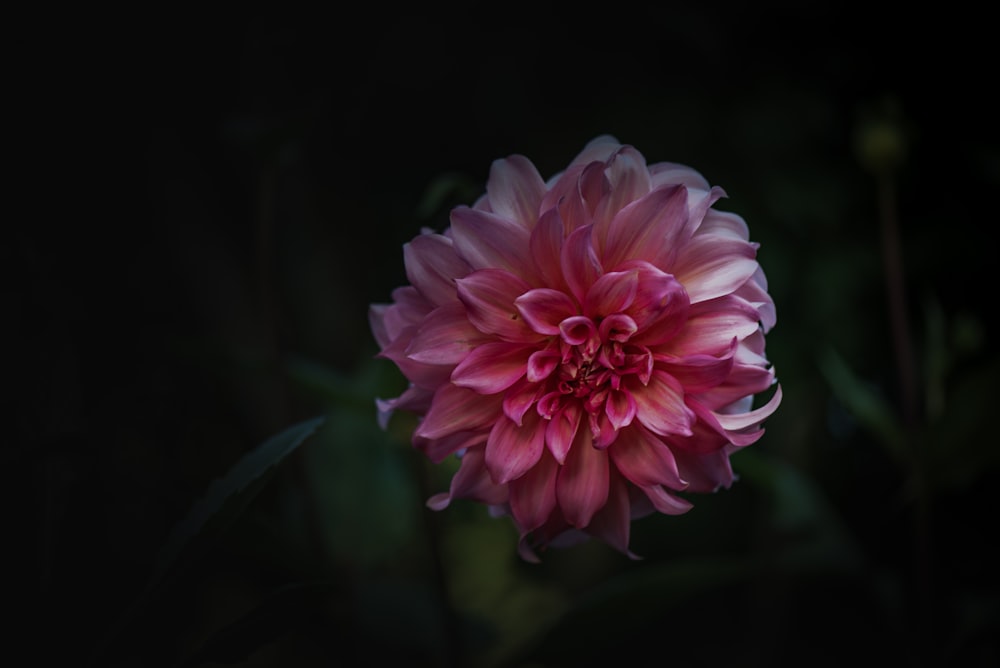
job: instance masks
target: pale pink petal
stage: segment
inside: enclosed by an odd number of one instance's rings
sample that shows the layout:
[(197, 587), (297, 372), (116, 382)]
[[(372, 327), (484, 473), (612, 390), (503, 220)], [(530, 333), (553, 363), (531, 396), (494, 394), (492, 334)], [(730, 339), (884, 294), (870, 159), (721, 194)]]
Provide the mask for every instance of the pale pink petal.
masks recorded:
[(430, 439), (440, 438), (456, 432), (480, 429), (487, 425), (493, 424), (502, 413), (501, 406), (502, 399), (499, 395), (491, 396), (484, 396), (470, 389), (456, 386), (450, 383), (445, 383), (436, 391), (430, 409), (415, 430), (417, 436)]
[(757, 331), (759, 327), (757, 310), (744, 301), (728, 295), (709, 302), (701, 302), (690, 307), (685, 328), (669, 341), (666, 350), (674, 356), (681, 357), (698, 354), (719, 355), (732, 348), (733, 340), (741, 340)]
[(664, 435), (674, 434), (685, 435), (691, 434), (691, 424), (695, 416), (685, 404), (683, 387), (675, 379), (665, 372), (654, 369), (647, 386), (634, 386), (630, 388), (637, 403), (636, 419), (655, 434)]
[(566, 521), (571, 525), (578, 528), (586, 527), (595, 513), (606, 503), (609, 491), (609, 464), (607, 451), (593, 447), (590, 432), (586, 429), (580, 429), (563, 466), (559, 471), (556, 490), (558, 502)]
[(681, 383), (687, 393), (695, 393), (704, 392), (717, 387), (727, 381), (734, 365), (732, 348), (729, 353), (718, 356), (697, 354), (679, 358), (657, 359), (660, 367)]
[(561, 250), (564, 238), (564, 225), (556, 207), (543, 212), (531, 235), (530, 242), (530, 254), (534, 264), (536, 275), (540, 277), (543, 286), (561, 291), (568, 290), (561, 268)]
[(595, 222), (598, 229), (603, 229), (602, 222), (609, 222), (617, 212), (632, 202), (648, 194), (652, 188), (649, 174), (644, 157), (634, 147), (624, 146), (619, 149), (607, 160), (605, 173), (611, 189), (600, 202), (594, 213)]
[(455, 300), (455, 280), (471, 272), (469, 264), (455, 253), (452, 240), (439, 234), (427, 234), (418, 236), (403, 247), (406, 274), (412, 285), (429, 301), (435, 305), (441, 305)]
[(505, 416), (498, 419), (490, 432), (486, 446), (486, 465), (494, 482), (504, 484), (520, 477), (538, 462), (544, 448), (544, 438), (545, 430), (540, 426), (541, 418), (533, 412), (527, 412), (523, 418), (523, 422), (520, 426)]
[(645, 493), (658, 512), (669, 515), (679, 515), (685, 513), (693, 507), (692, 503), (675, 495), (670, 493), (661, 486), (655, 485), (641, 488)]
[(545, 183), (533, 163), (523, 156), (514, 155), (509, 158), (493, 161), (486, 187), (491, 210), (495, 213), (509, 220), (515, 221), (530, 230), (537, 221), (541, 202), (546, 190)]
[(561, 291), (545, 288), (540, 288), (527, 291), (515, 300), (515, 305), (530, 327), (536, 332), (547, 335), (554, 335), (559, 333), (559, 324), (563, 319), (579, 314), (579, 308), (574, 300)]
[(782, 397), (781, 385), (777, 385), (772, 398), (764, 405), (754, 410), (741, 414), (729, 414), (715, 413), (716, 417), (720, 425), (727, 431), (736, 431), (759, 425), (762, 421), (771, 416), (780, 404)]
[[(706, 234), (723, 236), (744, 241), (749, 241), (749, 228), (744, 219), (735, 213), (710, 209), (706, 214), (696, 233), (696, 236)], [(706, 184), (705, 189), (709, 188)]]
[(495, 342), (479, 345), (457, 365), (451, 375), (452, 382), (456, 385), (472, 389), (482, 394), (493, 394), (505, 390), (525, 375), (527, 360), (534, 348), (521, 344), (502, 342)]
[(673, 267), (674, 276), (684, 287), (692, 304), (732, 293), (745, 283), (757, 271), (756, 252), (753, 246), (746, 242), (713, 235), (696, 235), (686, 245)]
[(664, 485), (675, 490), (682, 490), (689, 485), (681, 476), (672, 451), (661, 439), (639, 425), (634, 425), (620, 433), (618, 438), (609, 450), (613, 462), (622, 475), (641, 488), (656, 485)]
[(653, 188), (669, 185), (678, 184), (684, 185), (690, 189), (710, 190), (710, 185), (701, 173), (685, 165), (669, 162), (657, 162), (648, 166), (651, 182)]

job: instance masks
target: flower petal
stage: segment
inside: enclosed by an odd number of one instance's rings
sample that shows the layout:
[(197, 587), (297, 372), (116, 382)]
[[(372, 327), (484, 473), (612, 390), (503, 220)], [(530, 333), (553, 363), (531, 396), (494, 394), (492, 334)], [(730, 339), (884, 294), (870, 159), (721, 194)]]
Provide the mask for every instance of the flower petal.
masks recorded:
[(494, 342), (480, 345), (476, 348), (457, 365), (451, 375), (451, 381), (456, 385), (469, 388), (485, 395), (493, 394), (504, 391), (525, 375), (528, 358), (534, 348), (520, 344), (504, 342)]
[(606, 231), (597, 231), (596, 236), (605, 240), (598, 253), (602, 266), (609, 270), (617, 270), (622, 263), (633, 260), (645, 260), (657, 266), (664, 266), (664, 261), (669, 255), (672, 248), (689, 236), (688, 221), (687, 192), (683, 186), (670, 186), (653, 191), (622, 209), (607, 225)]
[(545, 438), (548, 449), (559, 464), (564, 464), (567, 456), (576, 438), (583, 412), (577, 401), (566, 402), (564, 408), (555, 414), (547, 424)]
[(501, 416), (491, 430), (486, 445), (486, 465), (494, 482), (498, 484), (505, 484), (523, 475), (538, 462), (544, 448), (544, 438), (545, 430), (541, 424), (541, 418), (531, 411), (524, 415), (522, 426), (518, 425), (505, 416)]
[(686, 500), (669, 493), (667, 490), (660, 486), (655, 485), (642, 488), (642, 490), (651, 501), (658, 512), (669, 515), (679, 515), (685, 513), (693, 507), (693, 504)]
[(593, 515), (607, 502), (609, 491), (609, 463), (607, 451), (593, 447), (590, 431), (586, 429), (578, 429), (576, 438), (558, 475), (556, 491), (558, 501), (566, 521), (574, 527), (583, 528), (589, 524)]
[(603, 272), (602, 267), (591, 241), (592, 227), (584, 226), (573, 231), (565, 241), (562, 247), (560, 261), (564, 278), (573, 295), (579, 303), (583, 303), (587, 292)]
[(471, 269), (468, 263), (457, 255), (453, 247), (453, 240), (440, 234), (424, 234), (415, 238), (403, 246), (404, 261), (407, 278), (416, 289), (434, 305), (441, 305), (455, 299), (455, 280), (469, 273)]
[(492, 164), (486, 188), (491, 210), (500, 216), (516, 222), (530, 230), (537, 222), (541, 202), (546, 190), (545, 183), (532, 162), (520, 155), (514, 155), (504, 159), (496, 160)]
[(508, 501), (509, 494), (508, 489), (504, 486), (493, 483), (484, 464), (484, 447), (478, 447), (467, 451), (461, 458), (461, 463), (458, 470), (452, 478), (449, 493), (435, 495), (428, 500), (427, 505), (434, 510), (441, 510), (448, 506), (452, 500), (461, 499), (469, 499), (492, 505), (502, 504)]
[(539, 288), (527, 291), (515, 300), (515, 305), (530, 327), (536, 332), (546, 335), (554, 335), (559, 333), (559, 324), (563, 319), (579, 314), (577, 303), (562, 291), (546, 288)]
[(430, 439), (439, 438), (460, 431), (477, 430), (494, 423), (501, 412), (501, 396), (484, 396), (472, 390), (454, 385), (450, 383), (444, 383), (435, 393), (430, 407), (426, 415), (414, 431), (416, 436)]
[(640, 558), (628, 549), (630, 537), (631, 519), (631, 507), (627, 482), (612, 468), (610, 476), (608, 501), (595, 514), (587, 527), (587, 532), (603, 541), (615, 549), (634, 560)]
[(530, 240), (530, 230), (518, 222), (509, 220), (497, 214), (468, 207), (458, 207), (452, 210), (450, 218), (450, 228), (454, 241), (455, 251), (474, 269), (501, 268), (523, 276), (530, 271), (525, 252)]
[(637, 404), (637, 420), (655, 434), (664, 435), (676, 434), (681, 435), (690, 435), (695, 414), (684, 404), (684, 390), (678, 381), (662, 370), (654, 369), (647, 386), (630, 387)]
[(531, 288), (522, 279), (506, 271), (497, 269), (483, 269), (457, 280), (458, 296), (466, 308), (470, 322), (478, 329), (487, 334), (492, 334), (508, 341), (536, 341), (543, 337), (531, 330), (515, 305), (517, 298)]
[(728, 296), (692, 305), (688, 312), (688, 318), (684, 329), (669, 341), (665, 347), (673, 356), (682, 357), (699, 354), (718, 355), (730, 349), (734, 339), (739, 341), (753, 334), (759, 329), (758, 313), (752, 306), (743, 300), (732, 296)]
[(598, 278), (589, 289), (583, 304), (583, 313), (589, 317), (606, 316), (622, 312), (632, 304), (636, 297), (640, 272), (634, 271), (619, 271), (606, 273)]
[(755, 272), (758, 266), (756, 259), (756, 251), (753, 245), (747, 242), (714, 235), (695, 235), (684, 247), (673, 267), (674, 276), (683, 284), (692, 304), (732, 293), (745, 283)]
[(617, 468), (628, 480), (641, 487), (656, 485), (663, 485), (676, 490), (682, 490), (689, 485), (681, 476), (673, 452), (662, 440), (640, 425), (634, 425), (629, 428), (621, 431), (615, 443), (609, 450), (612, 460)]
[(421, 324), (407, 346), (405, 352), (407, 357), (413, 360), (429, 364), (450, 365), (458, 364), (474, 349), (490, 339), (469, 322), (464, 305), (456, 300), (440, 306), (430, 313)]
[(522, 476), (509, 483), (509, 501), (512, 513), (522, 533), (530, 532), (542, 526), (549, 518), (556, 506), (556, 479), (559, 468), (555, 460), (547, 453), (543, 453), (536, 464)]

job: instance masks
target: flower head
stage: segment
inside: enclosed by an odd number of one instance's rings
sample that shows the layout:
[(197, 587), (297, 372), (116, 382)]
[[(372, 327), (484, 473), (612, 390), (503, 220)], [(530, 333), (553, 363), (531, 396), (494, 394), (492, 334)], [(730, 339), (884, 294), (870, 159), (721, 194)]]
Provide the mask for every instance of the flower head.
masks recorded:
[(763, 422), (781, 403), (780, 385), (765, 404), (753, 409), (754, 397), (776, 384), (774, 371), (765, 356), (765, 335), (775, 323), (775, 309), (746, 224), (740, 216), (712, 208), (725, 193), (688, 167), (672, 163), (649, 164), (636, 149), (603, 135), (591, 141), (564, 171), (545, 181), (529, 160), (518, 154), (492, 163), (485, 194), (473, 205), (455, 208), (443, 233), (425, 232), (403, 246), (408, 285), (394, 290), (391, 304), (372, 304), (369, 320), (382, 357), (395, 362), (410, 384), (398, 398), (377, 401), (383, 426), (395, 409), (421, 415), (412, 444), (437, 463), (454, 454), (462, 458), (448, 490), (429, 499), (430, 508), (442, 509), (455, 499), (472, 499), (510, 516), (519, 531), (521, 556), (534, 561), (536, 548), (590, 535), (629, 555), (630, 521), (653, 512), (681, 514), (693, 505), (677, 493), (711, 492), (734, 482), (729, 455), (761, 438)]

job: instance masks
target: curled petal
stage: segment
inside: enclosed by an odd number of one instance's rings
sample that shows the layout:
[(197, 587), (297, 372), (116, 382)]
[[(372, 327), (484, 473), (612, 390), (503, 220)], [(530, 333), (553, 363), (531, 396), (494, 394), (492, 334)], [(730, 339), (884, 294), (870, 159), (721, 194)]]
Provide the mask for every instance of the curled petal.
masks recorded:
[(638, 271), (611, 272), (604, 274), (597, 279), (588, 291), (584, 303), (584, 314), (589, 317), (604, 316), (625, 311), (633, 302), (637, 294), (639, 277)]
[(692, 503), (675, 495), (670, 493), (661, 486), (656, 485), (642, 488), (642, 489), (658, 512), (669, 515), (675, 515), (684, 514), (693, 507)]
[(548, 449), (559, 464), (564, 464), (567, 456), (576, 438), (583, 412), (577, 402), (570, 402), (553, 416), (546, 427), (545, 439)]
[(559, 323), (564, 319), (578, 314), (579, 310), (575, 302), (563, 292), (546, 288), (541, 288), (528, 291), (518, 297), (514, 303), (520, 313), (531, 328), (540, 334), (549, 335), (559, 334)]
[(484, 343), (475, 349), (452, 371), (451, 380), (456, 385), (472, 389), (482, 394), (493, 394), (505, 390), (525, 375), (528, 358), (533, 349), (524, 345), (505, 342)]
[(714, 235), (695, 235), (684, 247), (673, 267), (674, 276), (683, 284), (692, 303), (708, 300), (732, 293), (744, 284), (757, 271), (756, 252), (754, 246), (747, 242)]
[(605, 404), (605, 411), (611, 424), (616, 431), (630, 425), (637, 412), (637, 403), (631, 392), (616, 390), (612, 390), (608, 395)]

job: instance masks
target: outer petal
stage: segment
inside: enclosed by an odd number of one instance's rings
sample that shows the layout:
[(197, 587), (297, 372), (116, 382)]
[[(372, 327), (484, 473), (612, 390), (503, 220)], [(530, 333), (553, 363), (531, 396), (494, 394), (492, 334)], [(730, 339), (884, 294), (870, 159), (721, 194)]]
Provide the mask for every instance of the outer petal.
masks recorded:
[(559, 471), (556, 490), (559, 505), (567, 522), (571, 525), (580, 528), (586, 527), (595, 513), (606, 504), (609, 491), (609, 464), (607, 452), (593, 447), (590, 431), (586, 429), (579, 429), (564, 466)]
[(690, 235), (688, 224), (687, 194), (684, 186), (671, 186), (656, 190), (623, 208), (608, 224), (606, 233), (596, 232), (597, 239), (605, 239), (604, 245), (597, 250), (603, 268), (616, 271), (623, 262), (634, 260), (645, 260), (656, 266), (663, 266), (673, 247)]
[(541, 202), (546, 190), (544, 181), (531, 161), (520, 155), (513, 155), (506, 159), (493, 161), (487, 185), (490, 207), (493, 212), (509, 220), (515, 221), (530, 230), (537, 221)]
[(696, 235), (684, 246), (673, 266), (674, 275), (684, 286), (692, 303), (703, 301), (732, 293), (745, 283), (757, 271), (756, 252), (754, 246), (747, 242), (714, 235)]
[(455, 300), (455, 279), (468, 274), (471, 270), (469, 264), (455, 253), (452, 240), (440, 234), (427, 234), (418, 236), (403, 247), (406, 274), (411, 284), (434, 305), (440, 305)]
[(534, 331), (544, 335), (555, 335), (559, 333), (559, 323), (566, 318), (576, 315), (580, 312), (576, 302), (563, 292), (547, 288), (539, 288), (524, 293), (515, 300), (515, 306), (528, 324)]
[(635, 425), (622, 431), (613, 445), (609, 450), (612, 460), (619, 471), (631, 482), (641, 487), (656, 485), (664, 485), (672, 489), (681, 490), (687, 487), (688, 483), (681, 476), (672, 451), (661, 439), (639, 425)]
[(451, 480), (449, 493), (438, 494), (428, 499), (427, 506), (435, 510), (441, 510), (448, 506), (453, 499), (470, 499), (491, 505), (506, 503), (508, 499), (508, 491), (506, 487), (494, 484), (490, 479), (484, 464), (484, 452), (482, 446), (467, 451), (462, 457), (460, 467)]
[(556, 506), (556, 480), (559, 467), (549, 453), (543, 453), (534, 467), (529, 470), (522, 476), (509, 483), (509, 498), (511, 511), (522, 532), (526, 533), (541, 527), (549, 518)]
[(464, 305), (457, 301), (453, 301), (433, 310), (421, 324), (405, 349), (406, 356), (413, 360), (429, 364), (455, 365), (459, 363), (474, 349), (490, 339), (469, 322)]
[(541, 418), (534, 413), (529, 412), (524, 415), (522, 425), (518, 425), (505, 416), (501, 416), (491, 430), (486, 445), (486, 464), (492, 479), (498, 484), (505, 484), (523, 475), (538, 462), (544, 448), (544, 426), (540, 424)]
[(500, 395), (492, 396), (484, 396), (470, 389), (459, 387), (450, 383), (444, 383), (435, 393), (430, 409), (415, 430), (415, 436), (431, 439), (440, 438), (461, 431), (477, 430), (494, 423), (501, 414), (501, 399)]
[(474, 269), (497, 268), (505, 269), (519, 275), (524, 275), (530, 271), (530, 266), (526, 261), (525, 249), (529, 246), (530, 231), (526, 226), (496, 214), (467, 207), (458, 207), (451, 212), (451, 231), (457, 253)]
[(753, 334), (759, 329), (758, 313), (753, 307), (744, 301), (731, 296), (727, 296), (712, 301), (693, 304), (688, 312), (688, 319), (685, 328), (668, 342), (664, 349), (678, 358), (699, 354), (720, 355), (731, 349), (733, 340), (741, 340)]
[(640, 558), (628, 549), (630, 537), (631, 517), (631, 508), (628, 485), (612, 467), (610, 473), (609, 493), (607, 503), (595, 514), (587, 528), (587, 532), (599, 538), (615, 549), (633, 559)]
[(684, 390), (675, 379), (663, 371), (654, 369), (647, 386), (631, 387), (638, 408), (636, 416), (639, 422), (655, 434), (664, 435), (678, 434), (683, 435), (690, 435), (694, 414), (684, 403)]

